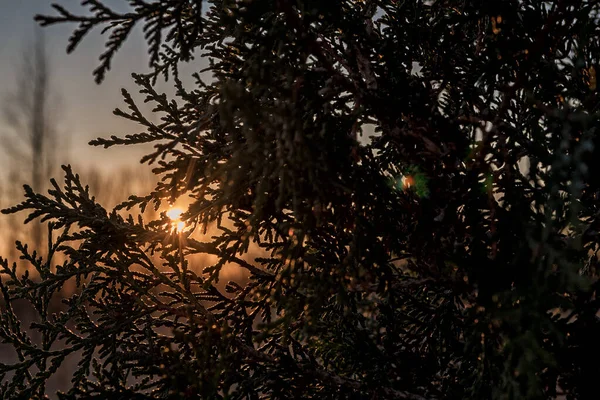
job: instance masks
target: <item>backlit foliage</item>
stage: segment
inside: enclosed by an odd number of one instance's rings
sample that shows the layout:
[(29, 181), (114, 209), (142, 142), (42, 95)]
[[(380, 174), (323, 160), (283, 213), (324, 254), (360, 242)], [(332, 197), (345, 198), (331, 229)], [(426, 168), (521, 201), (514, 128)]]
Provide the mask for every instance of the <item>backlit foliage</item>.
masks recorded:
[[(161, 122), (141, 114), (132, 95), (123, 91), (126, 107), (115, 113), (140, 124), (140, 133), (94, 140), (91, 144), (105, 146), (155, 143), (155, 151), (143, 158), (162, 179), (150, 195), (127, 199), (120, 209), (166, 208), (182, 197), (191, 197), (191, 204), (178, 218), (185, 223), (179, 233), (165, 213), (156, 222), (123, 217), (98, 205), (68, 166), (64, 182), (44, 196), (26, 188), (27, 200), (6, 212), (29, 211), (29, 217), (49, 221), (53, 238), (48, 252), (36, 253), (19, 243), (23, 255), (39, 274), (20, 277), (7, 261), (2, 261), (2, 289), (6, 310), (0, 319), (0, 337), (18, 352), (18, 362), (0, 366), (2, 398), (42, 398), (48, 378), (69, 354), (80, 360), (69, 390), (59, 398), (169, 399), (200, 398), (253, 399), (508, 399), (585, 398), (597, 391), (599, 346), (598, 252), (599, 236), (598, 92), (596, 81), (600, 52), (599, 2), (595, 1), (481, 0), (210, 0), (127, 0), (131, 10), (120, 14), (98, 0), (86, 0), (89, 14), (77, 15), (57, 5), (57, 15), (37, 17), (43, 25), (75, 23), (68, 51), (73, 50), (91, 29), (105, 29), (108, 37), (95, 77), (101, 82), (130, 31), (141, 24), (148, 43), (151, 72), (134, 76), (143, 97), (154, 105)], [(29, 337), (10, 307), (18, 298), (31, 302), (39, 313), (37, 342)], [(49, 301), (67, 280), (76, 280), (81, 291), (66, 300), (66, 311), (57, 315), (48, 312)], [(179, 75), (178, 66), (202, 56), (209, 64), (191, 83)], [(218, 261), (199, 274), (188, 268), (187, 258), (200, 253), (214, 255)], [(155, 81), (162, 76), (173, 80), (178, 92), (175, 100), (157, 92)], [(225, 266), (238, 267), (249, 279), (225, 283), (218, 278)], [(54, 266), (52, 255), (65, 252), (69, 261)], [(219, 227), (214, 237), (200, 235), (212, 223)], [(266, 256), (247, 258), (251, 248), (259, 248)]]

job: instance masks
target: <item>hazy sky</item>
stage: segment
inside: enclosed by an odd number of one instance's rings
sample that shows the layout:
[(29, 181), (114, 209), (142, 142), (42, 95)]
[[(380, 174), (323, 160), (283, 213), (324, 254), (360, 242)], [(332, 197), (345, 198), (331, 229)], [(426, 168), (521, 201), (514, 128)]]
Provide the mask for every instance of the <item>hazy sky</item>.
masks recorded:
[[(112, 112), (114, 108), (123, 106), (120, 90), (123, 86), (132, 92), (136, 92), (136, 87), (132, 84), (131, 73), (146, 71), (148, 61), (145, 44), (138, 29), (123, 46), (113, 61), (112, 68), (104, 82), (100, 86), (94, 82), (92, 71), (99, 65), (98, 58), (102, 51), (106, 36), (101, 36), (98, 29), (87, 36), (74, 53), (67, 55), (65, 50), (69, 36), (75, 25), (62, 25), (44, 28), (42, 32), (51, 57), (51, 66), (54, 79), (52, 83), (62, 101), (59, 112), (61, 129), (70, 135), (69, 154), (71, 163), (82, 166), (97, 165), (101, 168), (125, 164), (135, 164), (144, 153), (143, 149), (112, 149), (92, 148), (86, 144), (92, 138), (114, 134), (118, 135), (135, 132), (140, 129), (136, 125), (114, 116)], [(15, 87), (15, 74), (22, 56), (23, 48), (31, 44), (34, 34), (35, 25), (33, 18), (35, 14), (54, 13), (49, 4), (56, 2), (67, 7), (67, 9), (85, 11), (79, 6), (80, 0), (0, 0), (0, 76), (0, 101), (4, 101), (6, 97)], [(112, 0), (105, 2), (123, 7), (124, 0)], [(159, 86), (160, 90), (169, 91), (171, 84), (167, 83)], [(188, 69), (194, 70), (202, 67), (194, 65)], [(3, 125), (0, 119), (0, 130)]]

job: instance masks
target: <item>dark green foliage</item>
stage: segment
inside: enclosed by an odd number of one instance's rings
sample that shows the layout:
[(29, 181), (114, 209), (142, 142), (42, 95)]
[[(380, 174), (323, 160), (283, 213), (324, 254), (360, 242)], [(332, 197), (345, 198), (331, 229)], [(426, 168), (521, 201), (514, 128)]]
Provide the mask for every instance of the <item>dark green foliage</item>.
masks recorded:
[[(596, 73), (600, 67), (600, 4), (594, 0), (522, 1), (267, 0), (155, 1), (128, 0), (132, 11), (119, 15), (96, 1), (85, 1), (92, 14), (78, 17), (57, 6), (59, 17), (38, 17), (43, 25), (65, 22), (79, 23), (68, 46), (71, 51), (90, 29), (103, 25), (111, 32), (95, 78), (101, 82), (114, 54), (136, 24), (143, 24), (149, 44), (152, 73), (133, 77), (163, 119), (156, 125), (140, 113), (131, 95), (124, 92), (128, 110), (115, 112), (144, 126), (141, 134), (93, 141), (102, 146), (155, 142), (155, 152), (144, 158), (163, 179), (148, 197), (131, 197), (120, 209), (161, 205), (187, 195), (193, 200), (182, 218), (198, 232), (216, 222), (217, 236), (171, 232), (167, 216), (148, 223), (107, 211), (95, 202), (68, 167), (65, 182), (45, 196), (27, 190), (27, 200), (7, 212), (26, 211), (49, 222), (55, 237), (44, 260), (21, 245), (23, 257), (37, 269), (39, 277), (21, 277), (3, 260), (2, 285), (7, 311), (2, 315), (0, 337), (18, 350), (20, 362), (0, 367), (0, 372), (15, 372), (2, 382), (2, 398), (40, 398), (46, 381), (68, 353), (81, 358), (69, 392), (60, 398), (152, 399), (156, 398), (499, 399), (593, 398), (600, 372), (598, 274), (599, 216), (599, 103)], [(9, 306), (16, 299), (28, 299), (40, 313), (41, 344), (29, 340)], [(176, 67), (200, 52), (210, 61), (211, 80), (183, 85)], [(48, 303), (59, 288), (71, 278), (78, 281), (80, 292), (66, 300), (66, 312), (49, 316)], [(175, 77), (178, 102), (156, 92), (153, 84), (159, 74)], [(200, 276), (187, 265), (190, 256), (202, 253), (218, 257)], [(246, 271), (249, 279), (223, 284), (218, 277), (227, 264)], [(53, 252), (65, 252), (69, 260), (59, 267), (51, 262)], [(370, 125), (378, 135), (372, 140), (358, 140)], [(258, 249), (262, 257), (247, 257)]]

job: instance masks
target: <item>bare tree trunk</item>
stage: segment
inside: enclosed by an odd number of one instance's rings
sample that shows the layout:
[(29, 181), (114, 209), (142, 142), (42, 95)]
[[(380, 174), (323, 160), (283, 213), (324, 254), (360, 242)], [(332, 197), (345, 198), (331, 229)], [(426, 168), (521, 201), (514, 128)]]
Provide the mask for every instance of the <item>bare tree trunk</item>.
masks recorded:
[[(44, 178), (46, 164), (44, 158), (45, 142), (48, 137), (48, 128), (46, 113), (46, 104), (48, 97), (48, 72), (47, 57), (43, 40), (41, 35), (37, 35), (33, 54), (34, 66), (33, 71), (34, 75), (32, 78), (34, 79), (31, 129), (32, 169), (32, 187), (34, 191), (39, 192)], [(35, 249), (41, 251), (42, 239), (42, 225), (38, 223), (33, 225), (32, 240)]]

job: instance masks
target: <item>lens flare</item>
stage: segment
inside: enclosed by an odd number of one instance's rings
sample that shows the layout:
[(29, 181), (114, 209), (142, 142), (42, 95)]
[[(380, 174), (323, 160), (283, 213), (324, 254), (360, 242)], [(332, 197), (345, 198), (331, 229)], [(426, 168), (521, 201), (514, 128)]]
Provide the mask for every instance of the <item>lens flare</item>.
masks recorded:
[(407, 175), (402, 177), (401, 182), (402, 186), (404, 189), (408, 189), (412, 187), (415, 183), (415, 181), (413, 177), (409, 175)]

